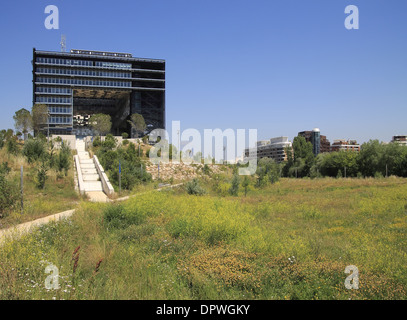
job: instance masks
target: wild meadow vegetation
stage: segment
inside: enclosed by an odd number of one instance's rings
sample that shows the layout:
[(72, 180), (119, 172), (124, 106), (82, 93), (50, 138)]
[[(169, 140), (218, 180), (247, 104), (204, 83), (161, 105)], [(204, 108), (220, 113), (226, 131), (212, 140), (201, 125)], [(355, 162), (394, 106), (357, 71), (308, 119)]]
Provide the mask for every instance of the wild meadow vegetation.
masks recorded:
[[(191, 185), (172, 190), (148, 192), (121, 203), (101, 204), (82, 202), (72, 219), (46, 225), (17, 241), (4, 243), (0, 253), (0, 299), (405, 299), (407, 295), (407, 180), (402, 178), (294, 179), (283, 178), (273, 184), (269, 183), (260, 188), (254, 178), (248, 178), (246, 189), (241, 178), (239, 185), (231, 175), (212, 177), (194, 181)], [(58, 267), (60, 290), (45, 289), (44, 282), (49, 275), (44, 272), (48, 263)], [(344, 272), (347, 265), (356, 265), (359, 271), (359, 290), (345, 289), (344, 282), (348, 275)], [(219, 188), (229, 190), (222, 193)], [(190, 192), (197, 189), (204, 192)]]
[[(298, 137), (294, 138), (293, 154), (287, 149), (288, 161), (280, 165), (269, 159), (259, 159), (256, 175), (243, 177), (236, 174), (240, 165), (222, 165), (223, 170), (215, 174), (207, 164), (200, 168), (201, 178), (190, 180), (180, 187), (160, 191), (154, 190), (158, 182), (153, 182), (145, 167), (149, 150), (141, 148), (125, 139), (120, 146), (112, 135), (94, 139), (90, 152), (98, 157), (117, 191), (119, 164), (121, 169), (121, 188), (134, 196), (125, 202), (93, 203), (82, 200), (75, 191), (71, 150), (59, 140), (49, 142), (41, 135), (21, 141), (21, 135), (4, 130), (0, 132), (0, 228), (76, 207), (75, 214), (69, 219), (44, 225), (15, 241), (6, 238), (0, 246), (0, 299), (347, 299), (407, 299), (407, 170), (407, 149), (394, 144), (385, 145), (373, 140), (363, 145), (361, 153), (341, 152), (313, 156), (310, 144)], [(345, 268), (352, 265), (359, 269), (359, 289), (350, 290), (345, 287)], [(24, 169), (24, 209), (21, 213), (20, 176), (21, 165)], [(47, 288), (44, 283), (54, 283), (58, 279), (58, 289)], [(51, 266), (54, 273), (45, 272)]]
[[(7, 131), (3, 130), (0, 135), (0, 229), (20, 223), (73, 208), (80, 198), (74, 188), (74, 175), (72, 163), (72, 154), (69, 146), (62, 144), (59, 140), (47, 142), (44, 136), (36, 139), (29, 138), (25, 141), (20, 140), (11, 130)], [(23, 209), (21, 205), (21, 184), (20, 180), (21, 166), (23, 167)]]

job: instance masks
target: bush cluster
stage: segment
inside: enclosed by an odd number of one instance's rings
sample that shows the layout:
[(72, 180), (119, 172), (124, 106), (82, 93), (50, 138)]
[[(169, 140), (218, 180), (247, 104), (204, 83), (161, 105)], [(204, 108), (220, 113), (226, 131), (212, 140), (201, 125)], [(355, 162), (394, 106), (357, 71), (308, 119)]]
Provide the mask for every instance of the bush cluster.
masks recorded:
[[(99, 145), (101, 146), (95, 148), (96, 153), (104, 169), (108, 174), (111, 181), (115, 186), (119, 186), (119, 174), (121, 181), (121, 189), (130, 190), (136, 185), (140, 183), (151, 181), (151, 175), (146, 170), (145, 164), (141, 160), (135, 147), (134, 143), (130, 143), (121, 146), (117, 146), (117, 140), (111, 135), (107, 135), (104, 141)], [(96, 139), (94, 139), (94, 147), (95, 143)]]

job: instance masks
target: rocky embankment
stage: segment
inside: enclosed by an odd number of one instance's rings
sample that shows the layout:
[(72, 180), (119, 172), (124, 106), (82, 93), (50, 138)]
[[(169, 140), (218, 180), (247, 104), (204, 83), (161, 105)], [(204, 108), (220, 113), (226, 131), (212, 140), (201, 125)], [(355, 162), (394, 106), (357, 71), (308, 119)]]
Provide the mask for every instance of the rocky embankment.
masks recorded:
[[(193, 163), (189, 164), (185, 163), (174, 163), (170, 162), (168, 163), (161, 163), (159, 167), (159, 178), (162, 180), (170, 180), (171, 178), (175, 181), (189, 180), (194, 178), (199, 177), (205, 174), (203, 168), (204, 168), (204, 164)], [(153, 180), (158, 179), (158, 166), (149, 162), (146, 165), (146, 169), (152, 176)], [(210, 174), (222, 172), (221, 167), (223, 165), (208, 165)]]

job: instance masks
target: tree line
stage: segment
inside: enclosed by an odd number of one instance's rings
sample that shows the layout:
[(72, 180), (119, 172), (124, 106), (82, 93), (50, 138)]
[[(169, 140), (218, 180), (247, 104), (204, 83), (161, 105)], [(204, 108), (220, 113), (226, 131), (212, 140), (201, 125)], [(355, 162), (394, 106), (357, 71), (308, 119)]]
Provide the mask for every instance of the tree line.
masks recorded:
[(299, 178), (304, 177), (322, 177), (326, 176), (331, 177), (380, 177), (393, 175), (403, 177), (407, 177), (407, 147), (394, 143), (385, 144), (375, 140), (371, 140), (362, 144), (360, 152), (354, 151), (341, 151), (326, 153), (322, 153), (314, 156), (311, 142), (307, 142), (303, 136), (295, 137), (291, 148), (286, 149), (287, 157), (287, 162), (281, 165), (282, 176)]

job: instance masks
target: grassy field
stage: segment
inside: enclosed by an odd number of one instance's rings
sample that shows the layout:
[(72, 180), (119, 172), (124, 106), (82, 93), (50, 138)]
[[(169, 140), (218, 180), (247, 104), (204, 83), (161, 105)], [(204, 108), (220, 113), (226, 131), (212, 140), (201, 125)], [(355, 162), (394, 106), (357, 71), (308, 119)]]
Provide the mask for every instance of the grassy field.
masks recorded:
[(72, 167), (68, 172), (68, 176), (59, 177), (55, 170), (51, 169), (47, 172), (47, 179), (43, 190), (39, 190), (36, 186), (35, 179), (37, 163), (33, 164), (29, 164), (24, 156), (20, 154), (16, 156), (9, 154), (5, 148), (0, 150), (0, 162), (7, 162), (11, 170), (9, 177), (16, 185), (20, 186), (20, 167), (23, 166), (24, 174), (23, 187), (24, 185), (24, 211), (22, 215), (19, 203), (15, 209), (7, 212), (6, 216), (0, 219), (0, 229), (9, 227), (21, 223), (59, 212), (74, 208), (80, 200), (80, 198), (74, 187), (74, 170)]
[[(286, 179), (260, 190), (252, 188), (246, 197), (220, 196), (213, 192), (203, 196), (190, 196), (183, 189), (161, 192), (151, 191), (119, 204), (98, 204), (82, 202), (71, 220), (46, 225), (19, 241), (5, 243), (0, 252), (0, 299), (407, 299), (407, 179), (391, 178), (384, 179)], [(46, 290), (43, 283), (48, 275), (44, 272), (46, 265), (51, 263), (59, 269), (59, 290)], [(359, 290), (347, 290), (343, 284), (348, 275), (344, 272), (347, 265), (356, 265), (359, 271)]]

